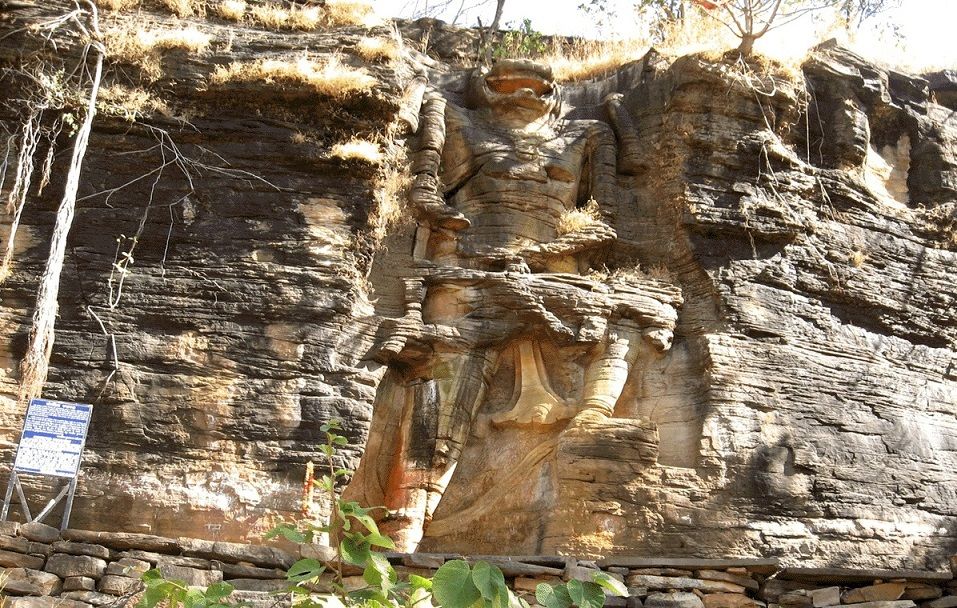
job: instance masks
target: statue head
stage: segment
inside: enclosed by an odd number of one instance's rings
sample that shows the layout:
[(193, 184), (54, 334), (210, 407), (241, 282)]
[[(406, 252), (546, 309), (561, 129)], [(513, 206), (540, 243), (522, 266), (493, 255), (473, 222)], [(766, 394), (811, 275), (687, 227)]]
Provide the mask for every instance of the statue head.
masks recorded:
[(519, 59), (499, 60), (491, 67), (479, 67), (474, 70), (470, 80), (466, 97), (467, 105), (472, 108), (491, 108), (495, 114), (528, 122), (547, 116), (556, 118), (561, 108), (561, 96), (559, 87), (555, 81), (550, 67), (529, 60)]

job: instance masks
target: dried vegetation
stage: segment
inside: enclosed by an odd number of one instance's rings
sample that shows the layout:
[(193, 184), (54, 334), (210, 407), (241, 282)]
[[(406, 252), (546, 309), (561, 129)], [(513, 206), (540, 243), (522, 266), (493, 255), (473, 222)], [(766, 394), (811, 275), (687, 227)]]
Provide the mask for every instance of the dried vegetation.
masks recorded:
[(579, 231), (588, 227), (599, 224), (601, 220), (599, 207), (597, 202), (594, 198), (590, 198), (582, 208), (577, 208), (565, 211), (560, 218), (557, 226), (558, 234), (563, 235)]
[(158, 79), (162, 74), (160, 60), (164, 52), (177, 49), (190, 53), (201, 53), (209, 47), (211, 40), (210, 36), (193, 27), (177, 29), (150, 29), (136, 28), (130, 24), (107, 29), (105, 35), (107, 53), (112, 59), (138, 66), (149, 79)]
[(336, 55), (323, 60), (317, 60), (304, 56), (295, 61), (265, 60), (248, 63), (236, 63), (218, 67), (211, 77), (211, 84), (221, 85), (231, 82), (273, 82), (306, 85), (313, 88), (319, 94), (340, 100), (351, 95), (371, 92), (378, 81), (365, 70), (344, 65)]
[(333, 146), (330, 151), (330, 156), (344, 160), (354, 160), (359, 161), (373, 165), (379, 165), (384, 159), (384, 155), (379, 144), (373, 141), (357, 138), (353, 138), (347, 141), (338, 143)]

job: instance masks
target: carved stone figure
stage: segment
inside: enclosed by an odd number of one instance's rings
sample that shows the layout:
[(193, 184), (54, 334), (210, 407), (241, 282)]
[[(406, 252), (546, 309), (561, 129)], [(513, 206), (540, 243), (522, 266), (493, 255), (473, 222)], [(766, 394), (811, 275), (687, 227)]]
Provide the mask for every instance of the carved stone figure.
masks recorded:
[[(560, 424), (578, 425), (610, 417), (639, 356), (669, 349), (681, 293), (675, 287), (661, 281), (634, 279), (642, 284), (609, 284), (584, 275), (600, 260), (617, 236), (611, 226), (620, 201), (616, 174), (631, 172), (634, 155), (629, 153), (630, 125), (623, 125), (617, 98), (608, 99), (608, 113), (621, 136), (621, 154), (611, 126), (599, 120), (562, 120), (560, 91), (548, 68), (528, 61), (508, 61), (473, 71), (462, 108), (433, 91), (425, 96), (418, 149), (413, 159), (414, 185), (410, 196), (417, 218), (413, 276), (405, 278), (405, 315), (388, 326), (377, 357), (391, 368), (379, 391), (367, 452), (347, 493), (370, 504), (385, 504), (393, 513), (386, 525), (402, 550), (413, 550), (418, 544), (453, 475), (464, 446), (479, 418), (491, 377), (506, 356), (515, 373), (509, 409), (484, 415), (482, 423), (497, 428), (521, 427), (537, 433)], [(552, 385), (542, 351), (545, 342), (554, 347), (587, 347), (589, 356), (578, 395), (561, 395)], [(598, 215), (580, 210), (597, 202)], [(578, 223), (566, 221), (577, 212)]]

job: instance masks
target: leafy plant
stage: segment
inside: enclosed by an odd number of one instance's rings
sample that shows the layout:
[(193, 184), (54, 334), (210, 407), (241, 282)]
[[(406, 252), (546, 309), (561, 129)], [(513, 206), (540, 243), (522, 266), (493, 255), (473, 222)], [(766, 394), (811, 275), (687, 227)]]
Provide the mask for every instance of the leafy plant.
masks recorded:
[(546, 608), (570, 608), (574, 606), (580, 608), (600, 608), (604, 606), (606, 590), (613, 595), (624, 597), (628, 595), (628, 591), (624, 584), (603, 571), (599, 571), (594, 573), (592, 582), (571, 580), (564, 584), (552, 585), (545, 583), (540, 583), (536, 588), (536, 602)]
[(181, 580), (169, 580), (164, 578), (158, 570), (152, 569), (145, 572), (141, 578), (145, 587), (144, 593), (137, 606), (143, 608), (152, 608), (164, 602), (170, 608), (181, 606), (185, 608), (234, 608), (239, 605), (225, 601), (232, 594), (234, 587), (228, 583), (224, 582), (215, 583), (204, 589), (197, 587), (191, 587)]
[(544, 54), (548, 46), (545, 38), (542, 33), (534, 29), (530, 18), (524, 18), (518, 29), (505, 32), (500, 42), (493, 50), (493, 56), (497, 59), (512, 57), (538, 57)]

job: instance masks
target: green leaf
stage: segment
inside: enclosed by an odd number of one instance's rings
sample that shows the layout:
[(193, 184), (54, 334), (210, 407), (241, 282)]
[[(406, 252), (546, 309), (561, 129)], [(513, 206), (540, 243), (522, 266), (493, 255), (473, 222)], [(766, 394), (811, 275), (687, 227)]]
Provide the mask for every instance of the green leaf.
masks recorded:
[(567, 582), (567, 591), (572, 601), (580, 608), (602, 608), (604, 604), (605, 598), (604, 591), (599, 585), (589, 582), (584, 582), (574, 579)]
[(211, 585), (206, 589), (205, 596), (207, 601), (215, 602), (219, 602), (233, 593), (234, 586), (226, 582), (218, 582)]
[(433, 578), (433, 596), (443, 608), (469, 608), (483, 596), (472, 580), (470, 566), (462, 560), (451, 560), (442, 565), (436, 572)]
[(281, 523), (270, 530), (264, 535), (264, 539), (268, 540), (276, 537), (281, 536), (290, 541), (296, 543), (302, 543), (306, 541), (306, 535), (297, 529), (295, 525), (287, 523)]
[(612, 595), (620, 597), (627, 597), (629, 594), (628, 590), (625, 584), (603, 571), (594, 572), (593, 578), (593, 582), (600, 586)]
[(364, 580), (370, 585), (381, 589), (383, 593), (387, 594), (393, 587), (397, 579), (397, 574), (387, 559), (382, 555), (378, 553), (370, 553), (370, 557), (367, 562), (363, 575)]
[(348, 445), (348, 441), (346, 437), (340, 436), (336, 435), (338, 436), (336, 436), (332, 438), (332, 442), (336, 445), (343, 446)]
[(368, 544), (364, 542), (358, 542), (350, 538), (345, 538), (340, 544), (340, 548), (344, 561), (352, 565), (364, 567), (370, 558), (371, 554), (370, 548)]
[(372, 533), (366, 536), (366, 540), (371, 546), (375, 546), (387, 549), (392, 549), (396, 546), (390, 537), (377, 533)]
[(325, 569), (325, 566), (317, 560), (312, 558), (306, 558), (298, 561), (291, 566), (287, 572), (287, 579), (293, 582), (301, 582), (310, 580), (321, 575)]
[(484, 561), (478, 561), (472, 567), (472, 581), (479, 590), (484, 600), (494, 608), (507, 608), (508, 592), (504, 576), (499, 568)]
[(565, 585), (559, 585), (553, 586), (547, 583), (540, 583), (536, 588), (536, 602), (546, 608), (570, 608), (573, 603), (571, 598)]
[(433, 584), (432, 580), (428, 578), (413, 574), (409, 574), (408, 581), (413, 589), (424, 589), (428, 591), (431, 591)]

